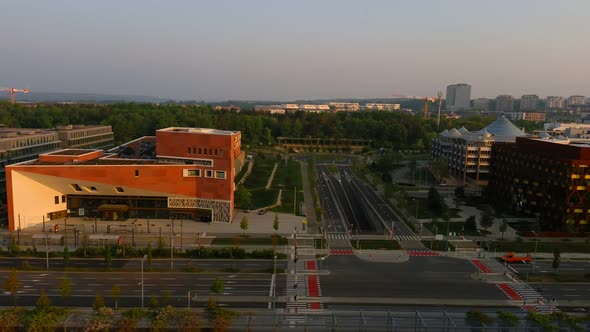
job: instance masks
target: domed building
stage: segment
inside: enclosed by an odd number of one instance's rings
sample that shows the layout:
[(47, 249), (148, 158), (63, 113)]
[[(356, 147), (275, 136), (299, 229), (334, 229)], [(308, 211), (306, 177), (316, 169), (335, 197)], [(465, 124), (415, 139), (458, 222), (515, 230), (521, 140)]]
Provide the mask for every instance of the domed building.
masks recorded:
[(464, 181), (469, 177), (479, 182), (488, 179), (492, 145), (499, 143), (514, 143), (517, 137), (522, 137), (527, 135), (506, 118), (502, 116), (486, 127), (478, 131), (470, 132), (465, 128), (445, 130), (434, 139), (432, 153), (433, 160), (444, 159), (448, 164), (450, 173), (457, 176), (462, 176)]

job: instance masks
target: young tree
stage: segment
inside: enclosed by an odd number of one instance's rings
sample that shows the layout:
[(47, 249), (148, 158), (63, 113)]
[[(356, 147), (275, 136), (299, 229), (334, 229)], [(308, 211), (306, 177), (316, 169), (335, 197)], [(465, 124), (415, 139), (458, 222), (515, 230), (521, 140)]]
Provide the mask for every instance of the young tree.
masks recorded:
[(5, 291), (11, 293), (13, 297), (14, 303), (15, 308), (16, 306), (17, 290), (22, 287), (17, 275), (16, 270), (13, 270), (6, 281), (5, 280), (4, 287)]
[(274, 221), (273, 224), (273, 228), (275, 232), (276, 235), (277, 230), (278, 232), (279, 226), (279, 219), (278, 214), (275, 213)]
[(61, 279), (60, 286), (60, 295), (62, 299), (65, 299), (71, 295), (72, 283), (71, 279), (67, 278), (68, 277), (64, 274)]
[(248, 227), (248, 219), (245, 215), (241, 220), (240, 225), (240, 227), (243, 231), (244, 236), (246, 231), (247, 231)]
[(503, 219), (503, 221), (501, 225), (499, 227), (499, 231), (500, 231), (502, 235), (501, 240), (504, 240), (504, 235), (507, 230), (508, 226), (507, 221), (506, 219)]
[(105, 262), (107, 266), (107, 268), (110, 268), (112, 261), (112, 255), (111, 250), (109, 245), (106, 245), (104, 251), (105, 249)]
[(111, 295), (114, 301), (115, 307), (115, 311), (118, 307), (118, 299), (120, 298), (121, 292), (120, 286), (118, 284), (114, 284), (112, 287), (111, 291)]
[(152, 268), (151, 267), (153, 257), (151, 243), (148, 243), (147, 252), (146, 256), (148, 257), (146, 258), (148, 267)]
[(64, 247), (63, 256), (64, 262), (64, 266), (68, 267), (70, 260), (70, 254), (68, 246)]
[(95, 300), (93, 305), (93, 309), (97, 311), (101, 308), (105, 307), (104, 297), (101, 295), (98, 294), (95, 296)]
[(150, 298), (149, 305), (151, 309), (156, 309), (158, 306), (158, 302), (157, 298), (153, 293)]
[(42, 289), (40, 293), (40, 295), (36, 303), (36, 308), (40, 310), (42, 310), (48, 308), (51, 304), (49, 298), (48, 298), (44, 289)]
[(555, 248), (553, 254), (553, 260), (552, 265), (553, 269), (557, 272), (558, 267), (559, 269), (561, 259), (560, 256), (560, 252), (559, 248)]
[(428, 206), (432, 212), (439, 216), (441, 216), (445, 211), (446, 206), (443, 200), (438, 191), (435, 187), (430, 187), (428, 194)]
[(225, 287), (223, 281), (217, 277), (216, 278), (212, 285), (211, 286), (210, 290), (217, 295), (217, 301), (216, 301), (217, 303), (219, 299), (219, 295), (223, 293), (224, 287)]

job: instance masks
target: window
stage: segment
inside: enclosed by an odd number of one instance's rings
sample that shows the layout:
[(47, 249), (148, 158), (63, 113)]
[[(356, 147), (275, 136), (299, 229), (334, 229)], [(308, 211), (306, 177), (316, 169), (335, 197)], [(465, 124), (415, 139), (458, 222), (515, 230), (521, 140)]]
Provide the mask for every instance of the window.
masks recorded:
[(199, 177), (201, 176), (200, 171), (199, 169), (196, 169), (192, 170), (187, 170), (187, 175), (185, 176)]
[(205, 177), (208, 178), (212, 178), (213, 176), (213, 171), (211, 170), (206, 170), (206, 172)]
[(63, 195), (61, 197), (61, 203), (65, 203), (66, 201), (66, 197), (67, 196)]
[(124, 189), (121, 187), (115, 187), (116, 192), (122, 193), (123, 191), (124, 193)]
[(216, 178), (221, 179), (225, 179), (226, 177), (226, 172), (224, 171), (216, 171), (215, 176)]
[(81, 192), (82, 190), (82, 188), (77, 184), (71, 184), (69, 185), (73, 188), (72, 189), (78, 192)]
[(135, 172), (135, 177), (138, 177), (139, 175), (139, 170), (136, 169)]
[(54, 196), (54, 202), (55, 204), (59, 204), (59, 196)]
[(215, 156), (219, 155), (218, 154), (218, 149), (215, 149), (214, 152)]
[(220, 156), (223, 157), (223, 149), (220, 149), (219, 153), (220, 151)]
[(189, 146), (188, 148), (188, 154), (192, 153), (191, 152), (191, 148)]
[(90, 191), (97, 191), (97, 188), (95, 186), (91, 186), (89, 187)]
[(193, 154), (196, 154), (196, 148), (193, 148)]
[(199, 155), (203, 153), (202, 152), (201, 148), (198, 148), (198, 153)]
[(209, 155), (212, 155), (212, 148), (209, 148)]

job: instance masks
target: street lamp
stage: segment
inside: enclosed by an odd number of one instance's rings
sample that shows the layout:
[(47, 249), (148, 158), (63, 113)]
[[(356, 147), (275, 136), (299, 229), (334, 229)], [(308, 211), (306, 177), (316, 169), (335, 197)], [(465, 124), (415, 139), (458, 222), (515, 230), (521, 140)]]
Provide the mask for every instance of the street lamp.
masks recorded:
[(144, 306), (144, 271), (143, 267), (144, 265), (143, 263), (144, 261), (147, 257), (147, 255), (144, 255), (141, 261), (141, 307), (143, 310)]
[(193, 291), (189, 290), (188, 293), (187, 298), (188, 296), (187, 300), (188, 300), (187, 304), (187, 308), (190, 309), (191, 301), (191, 292), (195, 292), (195, 297), (197, 296), (196, 291)]

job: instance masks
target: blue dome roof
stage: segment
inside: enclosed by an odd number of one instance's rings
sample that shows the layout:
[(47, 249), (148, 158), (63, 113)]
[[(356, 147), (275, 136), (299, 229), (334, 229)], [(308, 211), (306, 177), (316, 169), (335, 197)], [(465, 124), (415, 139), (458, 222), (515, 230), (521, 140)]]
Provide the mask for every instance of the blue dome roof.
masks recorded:
[(486, 127), (484, 129), (493, 135), (498, 136), (513, 136), (515, 137), (526, 136), (526, 133), (523, 132), (511, 122), (506, 118), (502, 116)]

